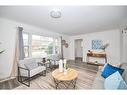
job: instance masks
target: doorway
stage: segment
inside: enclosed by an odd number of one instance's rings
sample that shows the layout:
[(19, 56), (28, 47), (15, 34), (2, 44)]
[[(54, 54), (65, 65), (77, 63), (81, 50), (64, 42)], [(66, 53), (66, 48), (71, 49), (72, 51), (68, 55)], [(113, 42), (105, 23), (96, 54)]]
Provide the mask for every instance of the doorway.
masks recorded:
[(75, 62), (78, 63), (79, 63), (83, 61), (83, 39), (76, 39), (75, 42)]

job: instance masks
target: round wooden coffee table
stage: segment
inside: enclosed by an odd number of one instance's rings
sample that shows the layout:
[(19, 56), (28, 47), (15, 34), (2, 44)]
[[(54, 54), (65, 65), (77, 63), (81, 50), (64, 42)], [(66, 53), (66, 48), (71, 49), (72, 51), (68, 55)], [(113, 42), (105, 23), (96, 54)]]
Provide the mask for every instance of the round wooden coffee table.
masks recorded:
[(70, 88), (71, 90), (71, 88), (75, 89), (76, 81), (78, 76), (78, 72), (75, 70), (71, 68), (68, 68), (67, 73), (68, 74), (64, 74), (64, 72), (59, 72), (59, 69), (57, 69), (52, 72), (52, 77), (53, 75), (54, 82), (56, 86), (56, 89), (60, 88), (58, 89), (62, 88), (61, 87), (65, 89)]

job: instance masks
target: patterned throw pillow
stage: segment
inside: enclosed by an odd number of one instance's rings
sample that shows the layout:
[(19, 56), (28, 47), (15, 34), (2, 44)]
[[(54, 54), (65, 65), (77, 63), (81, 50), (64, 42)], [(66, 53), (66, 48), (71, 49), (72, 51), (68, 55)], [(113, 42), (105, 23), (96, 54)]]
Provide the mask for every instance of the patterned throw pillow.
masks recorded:
[(104, 84), (104, 88), (110, 90), (123, 89), (127, 89), (127, 85), (123, 79), (118, 71), (114, 73), (107, 78), (105, 80)]

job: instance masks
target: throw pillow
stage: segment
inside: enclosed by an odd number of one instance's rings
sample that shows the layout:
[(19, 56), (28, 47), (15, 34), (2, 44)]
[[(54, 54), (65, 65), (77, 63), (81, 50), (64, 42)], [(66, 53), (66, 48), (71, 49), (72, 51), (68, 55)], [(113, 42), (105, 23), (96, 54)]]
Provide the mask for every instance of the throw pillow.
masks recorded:
[(113, 66), (109, 64), (107, 64), (103, 71), (101, 75), (102, 76), (105, 78), (106, 78), (117, 71), (122, 75), (122, 74), (124, 70), (124, 69)]
[(104, 86), (105, 89), (113, 90), (118, 89), (127, 89), (127, 85), (123, 79), (118, 71), (114, 73), (107, 78), (105, 79)]

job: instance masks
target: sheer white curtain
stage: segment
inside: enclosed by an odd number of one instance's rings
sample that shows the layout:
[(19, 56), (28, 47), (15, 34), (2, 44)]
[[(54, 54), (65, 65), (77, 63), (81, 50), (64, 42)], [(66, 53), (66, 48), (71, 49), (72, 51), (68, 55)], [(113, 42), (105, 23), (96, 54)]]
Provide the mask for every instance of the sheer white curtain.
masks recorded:
[(10, 76), (11, 77), (16, 77), (18, 74), (18, 62), (19, 60), (23, 60), (25, 57), (24, 49), (23, 36), (23, 28), (22, 27), (18, 27), (17, 30), (16, 34), (16, 38), (15, 41), (16, 41), (15, 45), (15, 49), (14, 58), (12, 70)]

